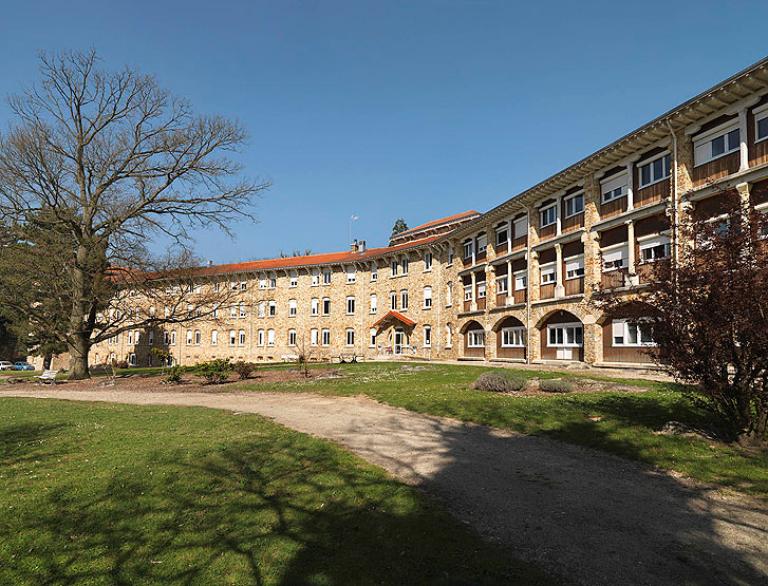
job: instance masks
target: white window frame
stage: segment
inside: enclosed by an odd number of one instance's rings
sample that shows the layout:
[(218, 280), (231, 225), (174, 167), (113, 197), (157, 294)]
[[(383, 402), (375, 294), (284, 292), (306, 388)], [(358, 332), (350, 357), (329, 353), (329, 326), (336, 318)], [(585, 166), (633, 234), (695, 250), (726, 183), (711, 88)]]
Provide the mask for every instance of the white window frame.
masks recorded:
[(527, 289), (527, 281), (528, 277), (526, 268), (522, 270), (518, 270), (513, 273), (514, 283), (514, 290), (518, 291)]
[(759, 122), (764, 120), (768, 120), (768, 103), (767, 103), (752, 110), (754, 118), (754, 138), (755, 136), (754, 144), (756, 144), (768, 140), (768, 131), (764, 137), (759, 137)]
[(265, 330), (260, 328), (257, 332), (257, 345), (261, 347), (265, 346)]
[(462, 247), (462, 251), (464, 260), (468, 260), (472, 258), (474, 253), (474, 239), (468, 239), (463, 242)]
[(319, 341), (319, 330), (315, 328), (310, 329), (310, 345), (313, 346), (317, 346)]
[(369, 347), (371, 348), (375, 348), (376, 346), (377, 336), (377, 332), (376, 328), (370, 328), (369, 333)]
[[(509, 229), (509, 225), (506, 221), (497, 225), (494, 229), (496, 246), (501, 246), (505, 244), (510, 238)], [(506, 233), (505, 237), (501, 240), (498, 235), (505, 233)]]
[[(636, 348), (645, 347), (652, 347), (656, 345), (651, 336), (651, 342), (642, 342), (642, 334), (641, 327), (645, 324), (650, 325), (650, 321), (646, 319), (630, 320), (623, 318), (621, 319), (613, 319), (611, 325), (611, 343), (613, 347), (632, 347)], [(629, 343), (630, 335), (630, 328), (635, 328), (636, 337), (637, 343)], [(622, 341), (618, 343), (615, 340), (620, 337)]]
[(323, 285), (331, 285), (332, 283), (333, 270), (331, 269), (324, 269), (322, 272), (322, 281)]
[(407, 311), (409, 307), (409, 293), (407, 289), (400, 290), (400, 307), (402, 311)]
[[(567, 196), (563, 199), (565, 210), (564, 218), (568, 218), (573, 217), (583, 213), (585, 208), (584, 191), (580, 191)], [(581, 208), (577, 211), (569, 213), (568, 211), (569, 203), (575, 200), (580, 197), (581, 199)]]
[[(513, 226), (512, 240), (523, 237), (523, 236), (527, 237), (528, 233), (528, 219), (527, 215), (517, 219), (513, 221)], [(524, 226), (524, 230), (520, 230), (521, 234), (518, 235), (518, 229), (520, 226)]]
[[(353, 347), (355, 344), (355, 330), (352, 328), (347, 328), (345, 332), (345, 345), (348, 347)], [(351, 339), (350, 341), (350, 337), (351, 335)]]
[[(540, 284), (542, 285), (555, 284), (557, 279), (556, 261), (551, 262), (540, 265)], [(545, 276), (547, 278), (545, 281)]]
[(473, 290), (471, 283), (470, 284), (464, 285), (464, 301), (471, 301), (474, 299)]
[[(638, 189), (643, 189), (661, 182), (669, 178), (671, 175), (671, 155), (669, 151), (665, 151), (658, 154), (637, 164), (638, 178)], [(668, 156), (670, 157), (670, 161), (667, 170), (670, 173), (660, 178), (653, 178), (653, 162)], [(648, 183), (643, 183), (642, 178), (642, 168), (651, 165), (651, 181)]]
[(624, 171), (605, 179), (600, 182), (601, 188), (601, 203), (606, 204), (618, 200), (627, 196), (628, 192), (629, 178), (628, 173)]
[(298, 303), (296, 299), (290, 299), (289, 302), (289, 317), (297, 317)]
[[(584, 258), (584, 254), (578, 254), (564, 259), (565, 267), (564, 273), (565, 273), (564, 280), (573, 280), (585, 277)], [(573, 271), (577, 271), (575, 273), (569, 276)]]
[(354, 296), (347, 296), (346, 299), (346, 315), (354, 315), (356, 307), (356, 301)]
[[(570, 323), (553, 324), (547, 325), (547, 347), (556, 348), (579, 348), (583, 347), (583, 324), (579, 322), (568, 322)], [(558, 330), (562, 330), (562, 343), (556, 340), (552, 344), (552, 331), (556, 331)], [(568, 332), (573, 330), (573, 342), (568, 342)], [(576, 335), (577, 330), (581, 332), (580, 336)], [(581, 342), (576, 341), (578, 337), (581, 337)], [(558, 338), (556, 334), (554, 338)]]
[(297, 333), (295, 329), (289, 329), (288, 332), (288, 346), (295, 347), (297, 344)]
[(371, 294), (370, 296), (369, 307), (370, 307), (369, 312), (371, 314), (377, 314), (378, 299), (376, 294)]
[(271, 328), (267, 330), (267, 346), (272, 347), (276, 346), (275, 345), (275, 330)]
[(243, 346), (245, 346), (246, 342), (246, 334), (245, 330), (240, 329), (238, 333), (238, 345), (242, 347)]
[[(545, 207), (542, 207), (539, 211), (539, 217), (540, 221), (539, 225), (540, 229), (546, 228), (556, 224), (558, 215), (557, 210), (557, 204), (556, 202)], [(545, 224), (545, 215), (551, 210), (554, 212), (551, 221)]]
[(432, 329), (431, 325), (423, 325), (423, 348), (431, 348), (432, 344)]
[(326, 328), (325, 328), (321, 330), (321, 337), (320, 341), (322, 346), (326, 347), (330, 346), (330, 329)]
[(481, 254), (486, 252), (488, 244), (487, 232), (484, 232), (477, 235), (476, 240), (476, 246), (477, 254)]
[[(602, 272), (605, 273), (628, 268), (629, 251), (628, 247), (628, 243), (620, 243), (603, 248), (600, 250), (601, 258)], [(616, 266), (606, 267), (606, 262), (605, 258), (606, 254), (611, 255), (617, 251), (621, 252), (620, 256), (623, 262), (621, 266)]]
[(211, 333), (211, 345), (215, 347), (218, 343), (218, 330), (212, 330)]
[(292, 288), (298, 287), (298, 282), (299, 278), (298, 273), (297, 271), (291, 271), (289, 274), (289, 287)]
[(432, 309), (432, 286), (425, 286), (423, 289), (423, 309)]
[[(693, 138), (694, 168), (703, 165), (738, 151), (742, 140), (738, 118), (734, 118)], [(724, 140), (724, 152), (717, 155), (712, 154), (713, 142), (721, 138)], [(735, 145), (729, 148), (730, 141), (729, 137), (732, 132), (738, 132), (738, 138)]]
[(485, 329), (474, 329), (467, 331), (467, 348), (485, 348)]
[(478, 299), (482, 299), (486, 298), (487, 294), (487, 286), (486, 281), (481, 281), (476, 283), (477, 291), (477, 297)]
[(496, 277), (496, 290), (497, 294), (508, 294), (508, 282), (509, 284), (508, 274)]
[(430, 252), (426, 252), (424, 255), (424, 272), (428, 272), (432, 271), (433, 258), (433, 254)]
[[(639, 261), (642, 263), (650, 263), (671, 257), (671, 241), (669, 235), (665, 233), (642, 237), (638, 238), (639, 256)], [(662, 246), (665, 248), (665, 256), (649, 258), (648, 259), (644, 258), (644, 251), (649, 250), (654, 250)]]
[(513, 326), (511, 327), (505, 327), (500, 330), (501, 340), (501, 348), (525, 348), (526, 328), (523, 326)]
[(311, 300), (311, 304), (310, 315), (313, 316), (318, 316), (320, 313), (320, 299), (318, 298), (312, 298)]
[(346, 271), (346, 283), (348, 284), (352, 284), (356, 283), (356, 272), (357, 272), (355, 267), (348, 267)]
[(370, 275), (370, 281), (375, 283), (378, 279), (378, 268), (375, 262), (373, 262), (372, 264), (371, 262)]

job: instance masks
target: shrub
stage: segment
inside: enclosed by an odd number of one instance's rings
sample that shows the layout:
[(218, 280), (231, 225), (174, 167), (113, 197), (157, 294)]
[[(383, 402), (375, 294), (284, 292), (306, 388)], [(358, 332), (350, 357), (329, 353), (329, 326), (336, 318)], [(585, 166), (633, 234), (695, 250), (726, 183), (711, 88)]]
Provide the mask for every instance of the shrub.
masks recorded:
[(196, 369), (198, 374), (204, 378), (207, 384), (220, 384), (226, 382), (228, 379), (233, 367), (227, 359), (217, 359), (199, 364)]
[(539, 385), (541, 390), (545, 392), (550, 392), (563, 393), (570, 392), (574, 389), (574, 385), (571, 382), (559, 379), (545, 379), (540, 381)]
[(244, 380), (249, 378), (256, 369), (256, 364), (252, 363), (254, 362), (239, 361), (233, 364), (232, 367), (237, 374), (240, 380)]
[(177, 384), (181, 382), (182, 370), (180, 366), (176, 365), (170, 367), (165, 377), (165, 381), (168, 383)]
[(525, 379), (509, 374), (498, 372), (486, 372), (479, 376), (473, 383), (472, 388), (479, 390), (498, 392), (511, 392), (523, 390), (528, 382)]

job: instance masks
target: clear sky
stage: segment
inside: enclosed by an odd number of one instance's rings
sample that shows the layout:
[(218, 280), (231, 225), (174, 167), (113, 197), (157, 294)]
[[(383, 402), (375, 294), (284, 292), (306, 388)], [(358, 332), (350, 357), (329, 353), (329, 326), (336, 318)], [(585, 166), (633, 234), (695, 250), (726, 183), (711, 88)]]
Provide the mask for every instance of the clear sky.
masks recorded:
[[(36, 54), (41, 50), (95, 48), (108, 66), (132, 65), (155, 75), (166, 88), (191, 100), (198, 111), (238, 118), (252, 134), (243, 157), (247, 175), (269, 177), (275, 185), (257, 204), (258, 224), (240, 223), (235, 242), (214, 231), (198, 234), (194, 247), (199, 256), (221, 262), (273, 256), (283, 250), (310, 248), (317, 253), (347, 247), (349, 216), (358, 214), (353, 233), (373, 245), (385, 243), (394, 220), (401, 215), (410, 225), (473, 208), (483, 212), (768, 54), (768, 2), (654, 1), (637, 2), (389, 0), (235, 2), (143, 0), (112, 2), (4, 0), (0, 32), (0, 96), (17, 92), (37, 78)], [(0, 126), (9, 123), (9, 109), (1, 104)]]

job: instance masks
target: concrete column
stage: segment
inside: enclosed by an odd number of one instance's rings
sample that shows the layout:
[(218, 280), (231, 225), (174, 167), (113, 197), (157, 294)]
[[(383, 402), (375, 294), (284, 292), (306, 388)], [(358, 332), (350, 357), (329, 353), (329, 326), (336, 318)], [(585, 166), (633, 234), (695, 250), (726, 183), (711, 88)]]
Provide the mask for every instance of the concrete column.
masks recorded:
[(556, 205), (556, 233), (558, 236), (562, 234), (562, 196), (558, 196), (556, 200), (557, 204)]
[(470, 308), (472, 312), (477, 310), (477, 303), (476, 274), (474, 270), (471, 273), (471, 277), (472, 297), (471, 304)]
[(748, 145), (747, 141), (748, 137), (747, 118), (747, 108), (743, 108), (739, 111), (738, 115), (740, 134), (740, 164), (739, 171), (746, 171), (749, 167), (749, 162)]
[(739, 195), (741, 205), (743, 210), (745, 214), (745, 220), (749, 219), (748, 218), (749, 211), (751, 207), (751, 185), (747, 182), (736, 184), (736, 189)]
[(634, 285), (638, 284), (638, 281), (636, 267), (636, 256), (635, 251), (636, 243), (634, 221), (629, 219), (626, 223), (627, 227), (628, 243), (628, 271), (630, 284)]
[(528, 270), (528, 296), (529, 302), (540, 300), (540, 289), (539, 268), (539, 264), (538, 260), (539, 256), (537, 251), (532, 250), (528, 256), (527, 266)]
[(511, 219), (510, 218), (507, 222), (507, 241), (508, 253), (511, 253), (512, 247), (513, 234), (512, 233), (513, 227), (513, 223)]
[(495, 267), (489, 263), (486, 266), (486, 313), (492, 308), (496, 306), (496, 294)]
[(555, 244), (556, 260), (556, 274), (555, 297), (558, 298), (565, 296), (565, 291), (563, 279), (563, 267), (562, 244)]
[(630, 161), (627, 165), (627, 210), (634, 210), (634, 163)]
[(508, 259), (507, 263), (507, 298), (506, 305), (510, 305), (514, 303), (514, 281), (512, 273), (512, 261)]

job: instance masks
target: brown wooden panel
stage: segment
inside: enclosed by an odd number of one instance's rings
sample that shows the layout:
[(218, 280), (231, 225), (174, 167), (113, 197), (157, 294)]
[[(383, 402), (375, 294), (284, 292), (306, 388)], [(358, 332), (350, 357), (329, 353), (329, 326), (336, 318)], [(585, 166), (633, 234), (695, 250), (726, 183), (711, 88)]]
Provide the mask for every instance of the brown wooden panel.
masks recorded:
[(507, 302), (507, 295), (503, 293), (496, 295), (496, 306), (501, 307), (501, 306), (505, 306)]
[(484, 252), (478, 253), (476, 255), (476, 261), (479, 262), (486, 259), (487, 253), (485, 250)]
[(728, 191), (708, 198), (700, 201), (696, 202), (693, 215), (696, 220), (705, 220), (709, 218), (715, 217), (728, 212), (735, 207), (739, 205), (739, 198), (738, 193), (733, 189)]
[(539, 236), (541, 240), (543, 240), (554, 237), (556, 234), (556, 223), (551, 225), (540, 229)]
[(627, 198), (626, 196), (600, 205), (600, 217), (603, 219), (615, 216), (627, 210)]
[[(649, 283), (653, 279), (654, 273), (654, 267), (653, 263), (640, 263), (636, 268), (640, 283)], [(639, 257), (639, 251), (638, 253), (638, 259)]]
[(562, 253), (564, 258), (567, 258), (578, 255), (583, 254), (584, 248), (583, 244), (580, 239), (575, 241), (563, 244), (563, 248)]
[(513, 359), (526, 359), (526, 348), (517, 348), (519, 347), (511, 348), (501, 348), (501, 335), (500, 331), (497, 335), (498, 340), (497, 355), (498, 358)]
[(468, 312), (471, 311), (471, 301), (466, 301), (466, 299), (463, 303), (463, 308), (464, 312)]
[(607, 289), (615, 288), (624, 286), (624, 271), (618, 270), (611, 271), (602, 273), (601, 282), (602, 286)]
[(526, 269), (526, 260), (523, 258), (520, 259), (517, 259), (512, 261), (512, 271), (515, 272)]
[(523, 249), (527, 247), (527, 235), (521, 237), (515, 238), (512, 242), (512, 251), (515, 251)]
[(581, 278), (571, 279), (565, 280), (564, 285), (566, 295), (575, 295), (580, 294), (584, 292), (584, 279), (582, 276)]
[(754, 184), (751, 189), (750, 196), (751, 202), (753, 206), (758, 205), (762, 203), (768, 202), (768, 181), (762, 181)]
[(638, 220), (635, 223), (635, 233), (636, 237), (652, 234), (656, 234), (669, 229), (670, 226), (668, 217), (662, 213), (656, 215)]
[(555, 284), (545, 284), (540, 286), (540, 299), (549, 299), (554, 298), (555, 294)]
[(613, 346), (612, 335), (612, 321), (608, 320), (603, 326), (602, 330), (603, 336), (603, 362), (619, 362), (637, 364), (653, 363), (652, 359), (642, 347), (617, 347)]
[(525, 303), (527, 299), (527, 289), (519, 290), (514, 291), (513, 297), (514, 299), (514, 303), (517, 304)]
[(697, 187), (734, 173), (738, 171), (740, 163), (740, 158), (739, 151), (734, 152), (694, 168), (692, 174), (693, 184)]
[(635, 190), (633, 201), (636, 208), (648, 205), (652, 205), (661, 201), (668, 197), (670, 193), (670, 179), (669, 178), (644, 188)]
[(627, 225), (622, 224), (622, 225), (600, 233), (600, 246), (603, 248), (628, 241)]
[(544, 265), (542, 264), (546, 264), (556, 261), (556, 252), (554, 247), (543, 250), (539, 252), (539, 264)]
[(584, 214), (583, 212), (570, 217), (564, 219), (562, 223), (562, 231), (567, 232), (576, 230), (584, 226)]
[(508, 241), (506, 241), (501, 244), (495, 246), (494, 249), (496, 253), (496, 255), (500, 255), (505, 254), (509, 251), (509, 245)]
[(480, 358), (484, 358), (485, 354), (485, 348), (471, 348), (467, 347), (466, 334), (465, 336), (465, 342), (464, 355), (465, 357)]
[(748, 157), (750, 167), (768, 163), (768, 140), (764, 140), (755, 144), (755, 118), (751, 110), (747, 113)]
[(478, 310), (484, 310), (486, 307), (486, 298), (479, 298), (481, 299), (477, 299), (477, 306)]

